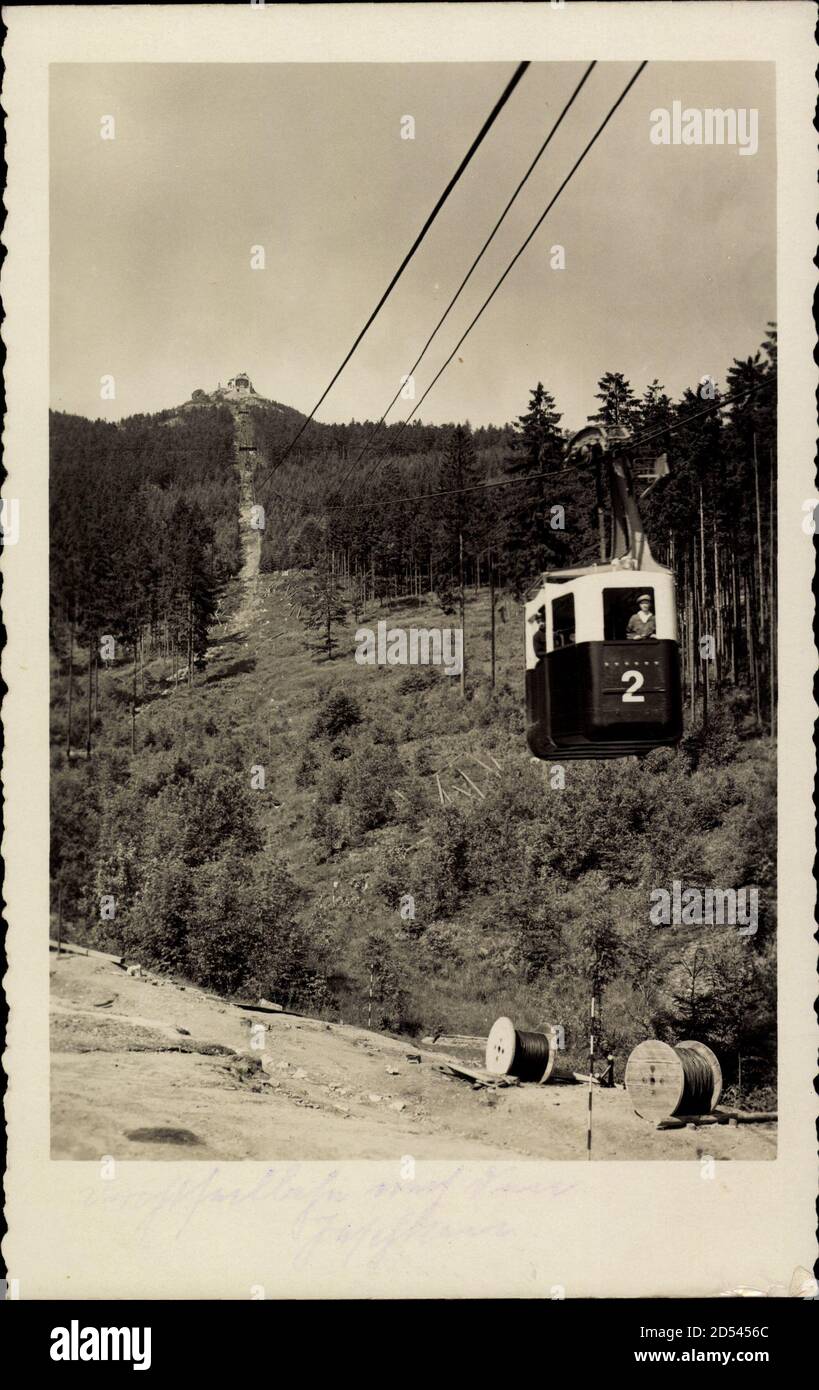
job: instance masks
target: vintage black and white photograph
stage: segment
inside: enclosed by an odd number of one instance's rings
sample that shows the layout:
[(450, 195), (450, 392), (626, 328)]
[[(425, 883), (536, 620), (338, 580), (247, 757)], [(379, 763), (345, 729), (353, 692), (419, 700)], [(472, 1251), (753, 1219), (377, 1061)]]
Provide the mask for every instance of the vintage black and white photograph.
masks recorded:
[[(10, 7), (3, 98), (8, 127), (3, 525), (5, 901), (7, 905), (7, 1292), (25, 1300), (528, 1299), (815, 1298), (815, 1039), (813, 645), (815, 537), (815, 88), (807, 4), (550, 3)], [(84, 1359), (67, 1312), (53, 1360)]]
[(57, 64), (51, 71), (51, 327), (50, 434), (52, 1155), (57, 1158), (387, 1158), (686, 1159), (706, 1147), (714, 1161), (776, 1157), (777, 330), (774, 82), (770, 63), (590, 62), (381, 65)]

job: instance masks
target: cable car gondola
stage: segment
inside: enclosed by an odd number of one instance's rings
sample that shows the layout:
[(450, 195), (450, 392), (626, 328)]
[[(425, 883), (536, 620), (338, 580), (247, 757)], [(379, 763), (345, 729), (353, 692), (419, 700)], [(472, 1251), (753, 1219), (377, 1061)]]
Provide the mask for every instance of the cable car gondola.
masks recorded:
[(643, 530), (626, 453), (628, 433), (624, 428), (590, 426), (576, 434), (568, 444), (568, 456), (586, 459), (598, 468), (598, 486), (607, 481), (611, 510), (611, 540), (608, 560), (592, 566), (545, 572), (525, 597), (525, 624), (527, 741), (534, 756), (546, 760), (605, 758), (645, 753), (654, 748), (675, 745), (682, 735), (682, 705), (674, 575), (654, 559)]

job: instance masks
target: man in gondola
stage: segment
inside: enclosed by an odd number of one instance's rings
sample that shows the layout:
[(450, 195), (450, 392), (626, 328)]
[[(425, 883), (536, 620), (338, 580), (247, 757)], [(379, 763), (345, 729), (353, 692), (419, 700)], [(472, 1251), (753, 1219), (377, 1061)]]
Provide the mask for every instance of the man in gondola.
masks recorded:
[(547, 647), (546, 640), (546, 625), (545, 610), (541, 609), (537, 615), (537, 626), (533, 638), (533, 646), (536, 659), (538, 663), (543, 660), (546, 654)]
[(626, 635), (628, 640), (642, 640), (655, 636), (656, 632), (656, 624), (655, 617), (651, 609), (651, 596), (643, 593), (638, 599), (638, 610), (628, 621)]

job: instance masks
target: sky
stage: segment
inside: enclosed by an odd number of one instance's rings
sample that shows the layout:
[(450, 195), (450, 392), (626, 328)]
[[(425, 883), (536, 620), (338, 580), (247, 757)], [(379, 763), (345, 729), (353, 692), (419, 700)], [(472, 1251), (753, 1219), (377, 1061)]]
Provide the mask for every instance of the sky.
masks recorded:
[[(259, 393), (308, 413), (315, 405), (514, 70), (511, 64), (212, 64), (56, 64), (51, 67), (51, 403), (53, 408), (106, 419), (166, 409), (245, 370)], [(418, 414), (427, 423), (503, 424), (521, 414), (538, 379), (554, 394), (566, 428), (578, 428), (595, 408), (596, 382), (605, 371), (622, 371), (639, 393), (656, 376), (674, 398), (707, 374), (722, 382), (733, 358), (755, 352), (775, 314), (776, 185), (774, 64), (658, 64), (646, 68)], [(316, 418), (333, 423), (381, 416), (587, 64), (538, 62), (531, 65)], [(416, 373), (419, 396), (541, 213), (637, 64), (599, 63)], [(759, 151), (742, 156), (736, 146), (662, 146), (650, 142), (651, 112), (676, 101), (685, 107), (754, 108), (759, 112)], [(100, 399), (100, 377), (114, 376), (116, 399)], [(554, 245), (565, 247), (565, 270), (550, 267)], [(265, 268), (251, 269), (251, 247), (264, 247)], [(415, 120), (415, 139), (401, 139), (402, 116)], [(105, 116), (114, 116), (115, 139), (99, 136)], [(413, 406), (401, 399), (388, 418), (401, 419)]]

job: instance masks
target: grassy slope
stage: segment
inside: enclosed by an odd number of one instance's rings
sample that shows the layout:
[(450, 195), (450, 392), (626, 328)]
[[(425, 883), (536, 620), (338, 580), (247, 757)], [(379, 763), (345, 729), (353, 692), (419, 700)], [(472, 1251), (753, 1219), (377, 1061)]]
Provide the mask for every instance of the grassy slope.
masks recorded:
[[(208, 666), (193, 688), (144, 699), (138, 719), (139, 740), (144, 741), (157, 717), (183, 720), (199, 714), (216, 746), (229, 737), (236, 749), (237, 765), (248, 778), (254, 764), (266, 766), (266, 788), (257, 792), (269, 854), (284, 862), (308, 894), (308, 908), (322, 907), (331, 933), (342, 1018), (360, 1023), (366, 1019), (367, 973), (365, 943), (371, 930), (378, 929), (397, 940), (406, 988), (423, 1029), (484, 1034), (498, 1014), (509, 1013), (522, 1028), (548, 1024), (537, 989), (522, 982), (519, 971), (486, 962), (486, 930), (472, 929), (473, 917), (492, 908), (492, 898), (476, 902), (451, 925), (462, 959), (443, 960), (437, 969), (406, 940), (397, 911), (390, 910), (372, 886), (388, 846), (422, 843), (426, 831), (393, 824), (367, 834), (361, 843), (327, 859), (308, 830), (317, 791), (296, 785), (296, 771), (305, 749), (320, 683), (345, 689), (356, 696), (368, 718), (387, 725), (395, 735), (402, 761), (410, 768), (422, 747), (434, 769), (458, 759), (463, 767), (475, 752), (488, 763), (490, 752), (504, 767), (544, 784), (549, 768), (530, 759), (522, 733), (512, 727), (522, 691), (520, 607), (507, 598), (500, 605), (507, 618), (497, 620), (497, 684), (512, 687), (501, 714), (481, 728), (490, 672), (488, 589), (469, 596), (466, 613), (467, 677), (476, 697), (464, 706), (457, 679), (441, 675), (433, 691), (401, 695), (399, 688), (407, 667), (360, 666), (353, 660), (355, 621), (338, 630), (339, 649), (332, 662), (315, 652), (315, 640), (291, 614), (282, 576), (263, 574), (254, 580), (230, 582), (223, 597)], [(101, 741), (128, 748), (130, 724), (126, 700), (131, 673), (124, 669), (103, 675), (105, 723)], [(444, 626), (453, 622), (431, 601), (416, 608), (368, 606), (358, 623), (374, 627), (382, 617), (395, 626)], [(770, 750), (758, 740), (745, 745), (736, 776), (750, 786)], [(491, 799), (494, 779), (475, 764), (471, 774)], [(430, 812), (439, 804), (435, 778), (428, 775), (423, 782)], [(148, 671), (161, 690), (163, 663), (154, 661)], [(675, 933), (674, 949), (679, 952), (683, 934)], [(451, 789), (457, 779), (443, 778)]]
[[(337, 631), (339, 648), (332, 662), (314, 652), (315, 640), (290, 613), (280, 577), (263, 574), (258, 585), (260, 609), (242, 650), (255, 662), (252, 673), (219, 675), (232, 664), (222, 659), (213, 665), (209, 713), (216, 723), (242, 736), (248, 764), (259, 761), (272, 769), (262, 803), (270, 852), (283, 858), (316, 902), (327, 906), (335, 923), (344, 970), (364, 988), (363, 944), (371, 927), (399, 928), (399, 920), (371, 889), (386, 844), (420, 841), (424, 834), (393, 825), (370, 833), (360, 845), (326, 859), (309, 833), (308, 820), (317, 792), (296, 785), (295, 773), (307, 743), (319, 683), (344, 688), (357, 698), (366, 717), (391, 726), (408, 767), (422, 745), (435, 769), (474, 751), (484, 758), (490, 750), (506, 767), (511, 757), (528, 766), (530, 757), (521, 736), (513, 740), (495, 728), (471, 732), (461, 699), (458, 679), (442, 677), (433, 694), (402, 696), (397, 690), (407, 668), (358, 665), (354, 659), (354, 621)], [(451, 1031), (477, 1031), (497, 1015), (495, 1003), (476, 1006), (475, 979), (425, 981), (425, 1025), (438, 1015)], [(467, 604), (467, 663), (471, 681), (481, 673), (489, 680), (489, 591), (482, 592)], [(507, 622), (497, 621), (497, 681), (520, 684), (519, 657), (522, 641), (518, 609), (506, 601)], [(383, 618), (393, 626), (447, 625), (451, 622), (433, 602), (406, 609), (369, 606), (359, 617), (359, 625), (373, 627)], [(437, 704), (439, 722), (451, 731), (407, 739), (406, 718), (421, 699)], [(423, 779), (431, 811), (440, 801), (434, 776)], [(481, 787), (492, 779), (476, 765), (471, 774)], [(354, 1017), (364, 1016), (351, 998)]]
[[(507, 597), (499, 601), (496, 628), (496, 686), (508, 693), (488, 712), (490, 658), (488, 589), (467, 597), (465, 646), (470, 702), (462, 702), (457, 678), (440, 675), (434, 688), (424, 692), (400, 693), (407, 667), (360, 666), (353, 660), (355, 627), (385, 620), (392, 626), (455, 626), (431, 598), (409, 607), (371, 605), (335, 633), (340, 645), (332, 662), (316, 651), (315, 634), (307, 634), (290, 608), (282, 575), (251, 576), (229, 582), (223, 594), (206, 670), (197, 675), (194, 689), (169, 690), (167, 665), (157, 659), (148, 664), (138, 720), (138, 745), (151, 741), (151, 728), (179, 722), (179, 751), (191, 742), (190, 722), (198, 724), (197, 737), (216, 748), (233, 747), (237, 770), (249, 779), (253, 766), (265, 765), (266, 787), (256, 792), (268, 853), (285, 864), (306, 893), (306, 911), (320, 907), (333, 942), (331, 955), (342, 1016), (349, 1021), (365, 1021), (368, 978), (366, 941), (373, 929), (395, 940), (404, 983), (421, 1026), (450, 1032), (485, 1033), (498, 1014), (509, 1013), (520, 1027), (542, 1027), (552, 1021), (536, 987), (524, 984), (519, 966), (503, 962), (504, 943), (491, 929), (493, 898), (477, 899), (444, 925), (456, 947), (450, 958), (445, 950), (430, 969), (430, 956), (409, 941), (397, 914), (373, 888), (388, 848), (423, 845), (427, 826), (388, 825), (328, 859), (309, 831), (318, 792), (297, 784), (296, 773), (308, 742), (319, 687), (344, 688), (357, 698), (367, 718), (391, 729), (406, 769), (412, 769), (421, 750), (432, 768), (443, 768), (457, 759), (490, 798), (502, 783), (469, 759), (498, 760), (506, 775), (517, 773), (543, 788), (549, 768), (530, 759), (522, 733), (522, 620), (520, 607)], [(101, 722), (95, 745), (117, 750), (127, 762), (130, 743), (130, 668), (126, 665), (101, 675)], [(738, 783), (748, 789), (773, 751), (762, 741), (749, 741), (735, 770)], [(76, 653), (75, 738), (85, 722), (85, 653)], [(65, 717), (64, 683), (56, 682), (52, 701), (57, 739)], [(440, 801), (434, 776), (423, 778), (423, 792), (430, 814)], [(456, 804), (464, 805), (454, 788), (468, 785), (451, 771), (443, 778)], [(676, 932), (673, 946), (676, 951), (697, 933)]]

